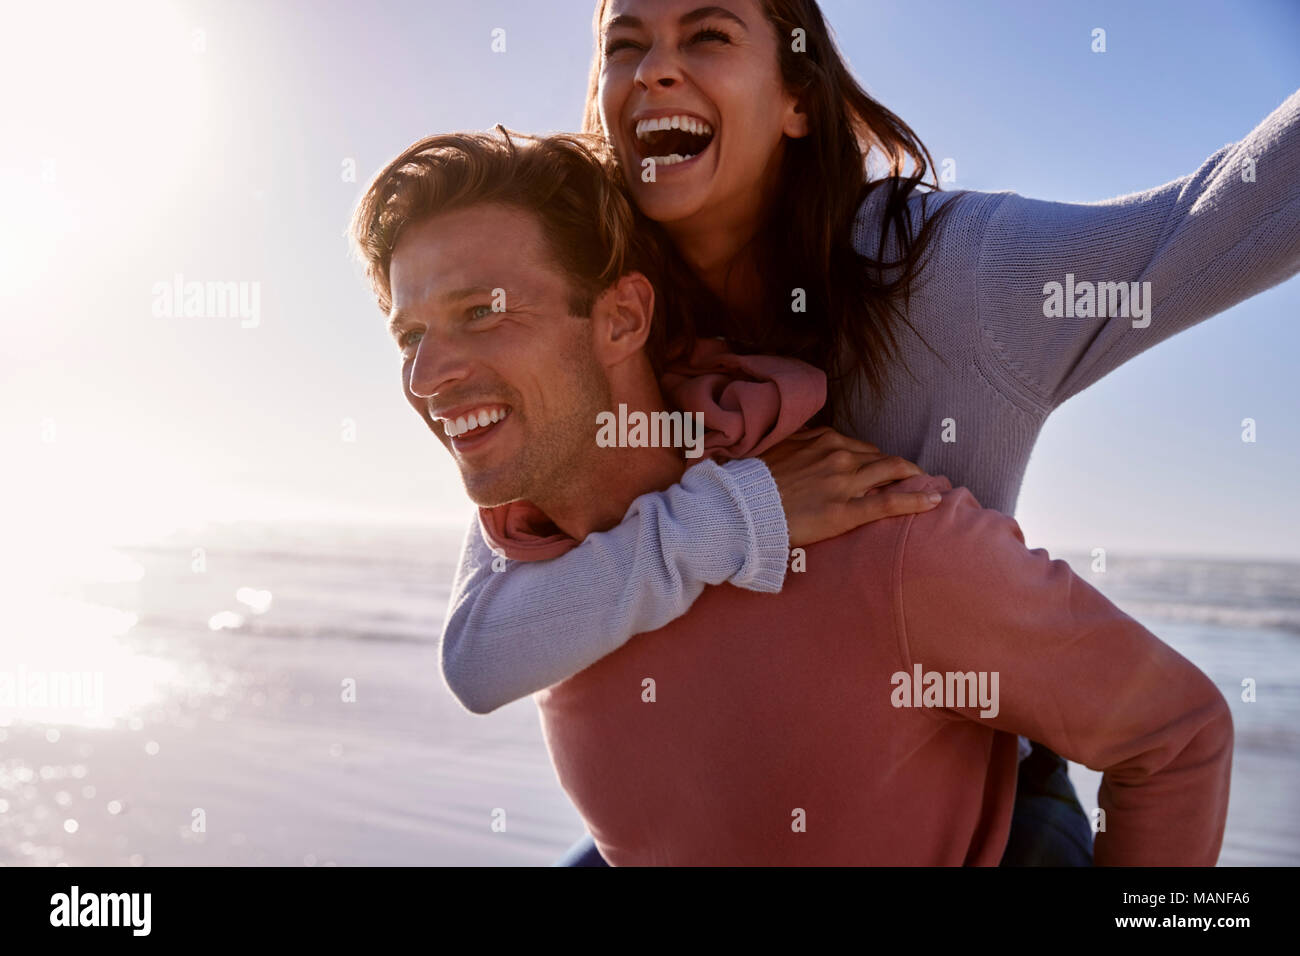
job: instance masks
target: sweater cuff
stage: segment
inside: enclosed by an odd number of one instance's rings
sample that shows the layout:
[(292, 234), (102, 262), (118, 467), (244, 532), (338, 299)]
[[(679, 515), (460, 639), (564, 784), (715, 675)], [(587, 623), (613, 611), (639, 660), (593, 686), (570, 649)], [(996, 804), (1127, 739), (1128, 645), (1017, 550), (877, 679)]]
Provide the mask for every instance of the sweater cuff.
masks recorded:
[(788, 529), (779, 490), (766, 464), (759, 457), (731, 460), (722, 466), (729, 491), (747, 521), (752, 545), (740, 570), (729, 579), (730, 583), (744, 589), (767, 593), (778, 593), (783, 585), (789, 554)]

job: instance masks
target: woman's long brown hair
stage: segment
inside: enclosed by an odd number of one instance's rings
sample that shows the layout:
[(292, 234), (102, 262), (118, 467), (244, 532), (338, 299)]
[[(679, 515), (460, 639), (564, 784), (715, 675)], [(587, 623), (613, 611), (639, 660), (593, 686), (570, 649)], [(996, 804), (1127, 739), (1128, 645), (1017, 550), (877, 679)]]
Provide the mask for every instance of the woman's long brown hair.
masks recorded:
[[(813, 424), (832, 424), (850, 402), (855, 370), (861, 370), (873, 397), (883, 396), (890, 365), (900, 361), (896, 327), (901, 323), (919, 336), (906, 317), (913, 281), (923, 268), (925, 252), (950, 203), (923, 219), (914, 236), (907, 200), (919, 183), (940, 190), (929, 152), (903, 121), (867, 94), (850, 73), (815, 0), (760, 0), (777, 35), (782, 76), (788, 90), (797, 95), (810, 123), (807, 137), (787, 140), (780, 180), (764, 224), (752, 241), (753, 256), (762, 287), (760, 316), (735, 317), (685, 263), (663, 228), (638, 212), (638, 226), (657, 238), (667, 337), (684, 350), (700, 335), (723, 335), (740, 351), (795, 356), (825, 371), (830, 382), (827, 405)], [(876, 189), (887, 190), (874, 257), (857, 252), (851, 234), (861, 203)], [(598, 0), (594, 20), (596, 44), (584, 117), (584, 131), (601, 134), (598, 88), (601, 65), (601, 30), (609, 0)], [(888, 163), (887, 174), (869, 181), (866, 158), (875, 147)], [(791, 311), (795, 288), (806, 291), (806, 312)], [(885, 262), (886, 246), (891, 233), (897, 237), (898, 258)], [(796, 52), (790, 39), (797, 28), (804, 31), (805, 50)], [(904, 175), (909, 158), (913, 169)]]

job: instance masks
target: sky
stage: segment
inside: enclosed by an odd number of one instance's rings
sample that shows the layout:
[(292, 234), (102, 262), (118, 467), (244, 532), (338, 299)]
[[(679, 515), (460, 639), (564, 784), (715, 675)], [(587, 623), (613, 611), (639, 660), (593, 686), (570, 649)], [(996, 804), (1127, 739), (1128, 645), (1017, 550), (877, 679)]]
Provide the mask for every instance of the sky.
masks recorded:
[[(287, 517), (464, 526), (472, 510), (449, 455), (402, 399), (398, 355), (344, 238), (349, 215), (371, 175), (408, 143), (435, 132), (505, 126), (539, 133), (579, 127), (591, 51), (589, 0), (420, 0), (416, 2), (134, 2), (9, 5), (0, 44), (0, 81), (7, 92), (0, 144), (0, 328), (0, 437), (6, 450), (0, 501), (8, 531), (141, 536), (208, 519)], [(920, 18), (914, 0), (825, 0), (822, 6), (853, 69), (868, 90), (914, 129), (937, 160), (955, 159), (958, 187), (1079, 203), (1158, 186), (1194, 170), (1216, 149), (1245, 135), (1300, 84), (1300, 5), (1291, 0), (1224, 2), (928, 2)], [(1029, 466), (1016, 515), (1031, 546), (1174, 554), (1300, 557), (1300, 405), (1294, 368), (1300, 340), (1300, 277), (1266, 292), (1162, 344), (1067, 403), (1049, 419)], [(231, 283), (246, 296), (246, 317), (187, 317), (165, 299), (176, 280)], [(1242, 418), (1257, 420), (1257, 442), (1240, 441)], [(1095, 27), (1106, 30), (1106, 53), (1090, 51)], [(505, 52), (491, 51), (493, 29), (505, 29)]]

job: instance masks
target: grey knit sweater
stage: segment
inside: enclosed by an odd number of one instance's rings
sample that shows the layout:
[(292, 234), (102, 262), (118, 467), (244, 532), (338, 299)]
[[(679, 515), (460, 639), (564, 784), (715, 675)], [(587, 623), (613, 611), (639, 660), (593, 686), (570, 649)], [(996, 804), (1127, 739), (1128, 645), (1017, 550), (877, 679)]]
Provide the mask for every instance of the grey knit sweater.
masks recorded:
[[(891, 371), (887, 399), (873, 404), (862, 387), (840, 429), (970, 489), (982, 505), (1012, 515), (1034, 441), (1051, 410), (1144, 350), (1300, 272), (1300, 97), (1297, 91), (1242, 141), (1225, 146), (1189, 175), (1157, 188), (1100, 203), (1068, 204), (1029, 199), (1011, 192), (915, 194), (910, 205), (914, 226), (942, 203), (954, 203), (913, 292), (908, 318), (934, 352), (904, 330), (900, 343), (907, 372)], [(481, 714), (563, 680), (616, 649), (635, 634), (654, 630), (686, 612), (705, 587), (726, 582), (756, 591), (779, 592), (786, 569), (788, 538), (777, 488), (761, 459), (716, 464), (706, 461), (688, 468), (680, 484), (634, 500), (622, 523), (550, 562), (494, 562), (475, 517), (467, 531), (442, 636), (441, 659), (446, 683), (465, 707)], [(860, 210), (853, 239), (860, 252), (874, 253), (880, 226), (879, 189)]]

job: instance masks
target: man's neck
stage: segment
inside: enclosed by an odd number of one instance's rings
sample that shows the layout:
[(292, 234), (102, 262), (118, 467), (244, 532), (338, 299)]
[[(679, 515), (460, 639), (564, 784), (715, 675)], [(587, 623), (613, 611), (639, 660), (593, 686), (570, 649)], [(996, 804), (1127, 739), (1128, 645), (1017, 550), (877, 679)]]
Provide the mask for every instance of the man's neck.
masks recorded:
[[(530, 498), (564, 533), (581, 542), (588, 534), (607, 530), (620, 523), (632, 502), (641, 495), (666, 489), (679, 481), (687, 466), (682, 447), (600, 447), (595, 440), (596, 424), (593, 420), (590, 453), (565, 470), (563, 482)], [(620, 407), (625, 405), (628, 413), (641, 412), (653, 423), (652, 413), (670, 411), (656, 382), (646, 366), (643, 376), (627, 370), (615, 372), (616, 383), (610, 394), (611, 412), (618, 416)]]
[(614, 447), (598, 449), (560, 493), (551, 498), (533, 501), (562, 532), (580, 542), (589, 534), (609, 530), (621, 522), (633, 501), (641, 495), (663, 490), (680, 481), (687, 465), (680, 448), (626, 448)]

